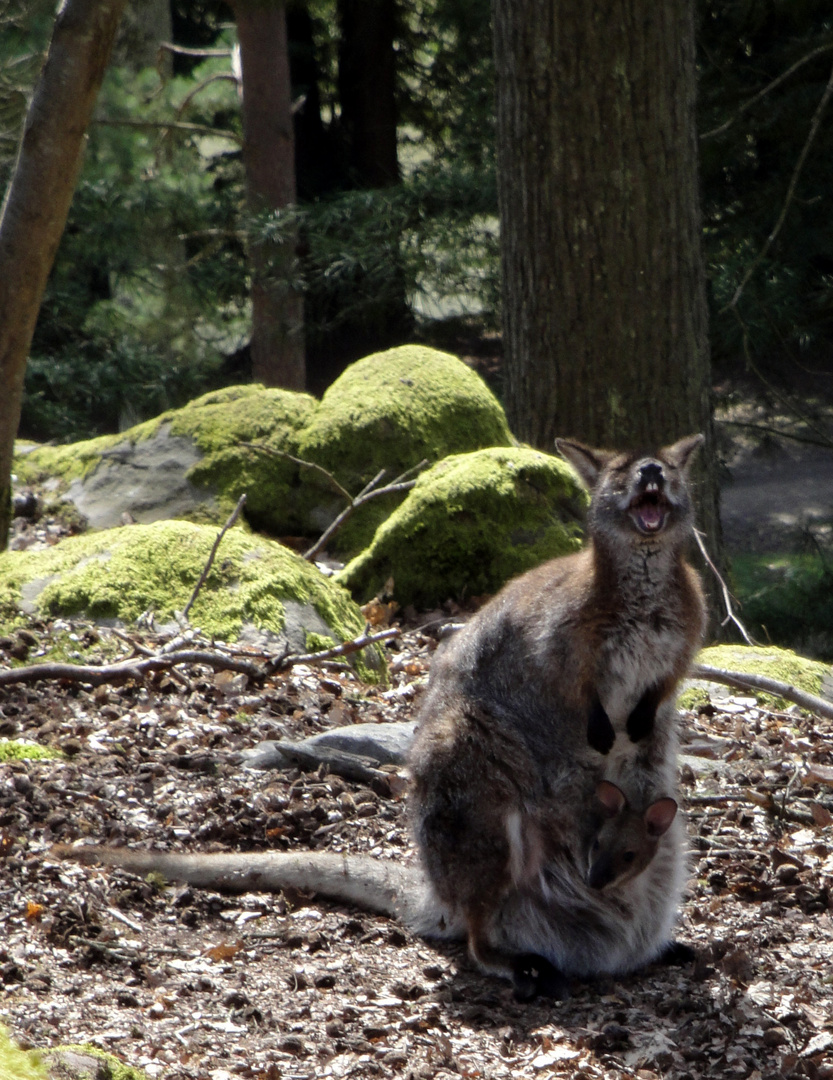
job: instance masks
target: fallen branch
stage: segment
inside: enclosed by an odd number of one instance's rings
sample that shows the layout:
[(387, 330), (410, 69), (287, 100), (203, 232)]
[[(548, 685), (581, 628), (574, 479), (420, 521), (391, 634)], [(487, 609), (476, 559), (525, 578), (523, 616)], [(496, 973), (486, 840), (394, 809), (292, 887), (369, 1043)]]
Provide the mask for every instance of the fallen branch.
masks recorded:
[(221, 541), (226, 532), (234, 525), (246, 501), (246, 495), (244, 492), (240, 497), (234, 509), (218, 534), (215, 540), (204, 568), (182, 613), (184, 619), (187, 619), (189, 612), (195, 601), (202, 586), (207, 578), (214, 560)]
[(833, 719), (833, 701), (808, 693), (794, 686), (768, 676), (722, 669), (702, 664), (695, 664), (690, 671), (690, 677), (714, 682), (741, 690), (759, 690), (789, 700), (810, 712), (829, 719)]
[(132, 680), (140, 680), (147, 674), (171, 669), (180, 664), (204, 665), (218, 671), (225, 670), (246, 675), (257, 682), (297, 664), (315, 664), (335, 657), (349, 655), (373, 644), (392, 638), (399, 633), (399, 628), (391, 628), (373, 635), (364, 634), (357, 638), (317, 653), (289, 654), (267, 660), (265, 664), (258, 664), (212, 650), (184, 649), (165, 654), (137, 657), (98, 666), (48, 662), (12, 669), (0, 670), (0, 686), (41, 681), (64, 680), (92, 685), (117, 684)]
[(290, 654), (270, 662), (277, 665), (273, 670), (281, 671), (298, 664), (316, 664), (336, 657), (345, 656), (358, 651), (369, 645), (388, 640), (399, 635), (400, 631), (398, 627), (392, 627), (374, 634), (365, 634), (341, 645), (317, 652), (304, 654)]

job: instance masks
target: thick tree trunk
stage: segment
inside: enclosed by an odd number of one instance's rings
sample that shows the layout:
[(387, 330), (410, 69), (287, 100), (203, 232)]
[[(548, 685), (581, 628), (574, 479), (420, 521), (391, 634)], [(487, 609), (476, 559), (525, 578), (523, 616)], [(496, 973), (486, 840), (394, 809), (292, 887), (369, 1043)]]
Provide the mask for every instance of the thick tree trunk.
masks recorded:
[(0, 549), (6, 548), (10, 518), (10, 479), (14, 442), (19, 422), (26, 362), (46, 282), (62, 235), (81, 163), (85, 134), (111, 52), (124, 0), (65, 0), (58, 13), (46, 61), (28, 111), (17, 162), (0, 219), (0, 447)]
[(338, 9), (341, 37), (339, 52), (339, 94), (348, 146), (348, 158), (354, 184), (359, 187), (379, 188), (395, 184), (399, 179), (395, 96), (396, 82), (394, 41), (396, 24), (395, 0), (339, 0)]
[(694, 108), (695, 80), (692, 0), (600, 0), (493, 0), (498, 112), (498, 169), (502, 250), (506, 410), (518, 437), (549, 451), (555, 436), (573, 436), (602, 447), (657, 446), (697, 430), (706, 434), (699, 518), (713, 548), (720, 547), (713, 455), (705, 287), (701, 260)]
[[(263, 0), (234, 0), (232, 6), (236, 17), (243, 81), (244, 160), (249, 208), (254, 212), (279, 210), (294, 203), (296, 197), (292, 111), (285, 6), (281, 0), (266, 4)], [(253, 323), (251, 347), (253, 378), (268, 385), (303, 390), (306, 382), (303, 330), (303, 298), (288, 285), (295, 256), (293, 239), (280, 246), (255, 243), (251, 251)]]

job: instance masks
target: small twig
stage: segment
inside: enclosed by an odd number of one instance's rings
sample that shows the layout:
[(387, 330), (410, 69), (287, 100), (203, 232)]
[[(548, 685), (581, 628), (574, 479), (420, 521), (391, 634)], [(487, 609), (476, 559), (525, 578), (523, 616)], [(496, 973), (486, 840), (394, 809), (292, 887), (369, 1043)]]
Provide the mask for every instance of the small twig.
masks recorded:
[(340, 495), (349, 501), (353, 500), (352, 496), (327, 469), (317, 463), (301, 459), (285, 451), (261, 444), (241, 442), (240, 445), (260, 453), (282, 458), (300, 466), (316, 472), (324, 477)]
[(731, 595), (725, 582), (708, 553), (703, 540), (703, 534), (700, 530), (694, 529), (694, 536), (703, 557), (720, 584), (727, 613), (726, 618), (720, 623), (723, 627), (729, 621), (733, 622), (741, 634), (745, 642), (749, 645), (755, 644), (734, 611), (731, 601)]
[(260, 444), (244, 442), (239, 444), (255, 451), (279, 457), (305, 468), (318, 472), (347, 501), (347, 505), (337, 516), (312, 547), (305, 551), (302, 557), (307, 561), (312, 561), (324, 548), (326, 544), (356, 510), (371, 499), (387, 495), (401, 493), (411, 489), (417, 481), (406, 479), (412, 474), (424, 468), (428, 463), (427, 459), (408, 469), (388, 485), (381, 487), (377, 487), (385, 475), (385, 469), (381, 470), (354, 498), (329, 471), (317, 463), (298, 458), (288, 452)]
[(160, 42), (159, 48), (179, 55), (208, 58), (209, 57), (231, 57), (233, 50), (230, 48), (209, 49), (191, 48), (177, 45), (167, 42)]
[(789, 398), (767, 379), (755, 363), (752, 357), (749, 341), (748, 329), (737, 307), (731, 310), (739, 325), (741, 330), (744, 358), (747, 366), (755, 375), (772, 396), (777, 400), (795, 417), (805, 424), (811, 430), (816, 432), (826, 445), (831, 445), (829, 436), (814, 420), (803, 412), (794, 401)]
[(695, 664), (689, 673), (689, 677), (714, 682), (741, 690), (758, 690), (791, 701), (810, 712), (829, 719), (833, 719), (833, 702), (801, 690), (794, 686), (764, 675), (732, 671), (701, 664)]
[(391, 639), (399, 635), (400, 631), (399, 627), (392, 627), (374, 634), (365, 634), (357, 638), (326, 650), (313, 653), (301, 654), (289, 654), (275, 661), (275, 670), (281, 671), (291, 666), (299, 664), (315, 664), (336, 657), (349, 655), (373, 644)]
[(212, 75), (203, 80), (200, 84), (188, 93), (180, 103), (176, 111), (177, 120), (180, 120), (193, 99), (204, 89), (209, 85), (217, 81), (231, 81), (237, 84), (237, 78), (232, 72), (220, 72)]
[(111, 907), (107, 907), (105, 910), (114, 918), (138, 933), (142, 933), (145, 928), (140, 924), (132, 920), (115, 908)]
[(703, 140), (715, 137), (727, 130), (741, 115), (778, 86), (802, 66), (817, 56), (833, 49), (833, 44), (827, 44), (818, 47), (807, 53), (758, 92), (741, 104), (734, 114), (726, 121), (716, 128), (702, 134), (698, 137)]
[(131, 127), (141, 129), (149, 129), (180, 130), (198, 134), (202, 134), (224, 138), (243, 147), (243, 138), (235, 132), (225, 129), (212, 128), (208, 125), (187, 122), (165, 121), (144, 121), (116, 118), (96, 117), (90, 122), (96, 125)]
[(733, 426), (753, 431), (757, 431), (768, 435), (772, 435), (801, 443), (830, 449), (833, 445), (833, 440), (816, 439), (769, 426), (754, 423), (724, 419), (717, 419), (716, 423), (726, 426)]
[(202, 586), (207, 578), (214, 560), (221, 541), (226, 532), (234, 525), (246, 501), (246, 493), (240, 496), (236, 506), (218, 534), (215, 540), (205, 566), (183, 611), (183, 618), (187, 619), (190, 610), (193, 605)]
[(303, 558), (308, 561), (312, 561), (319, 552), (323, 550), (329, 540), (343, 525), (350, 516), (360, 507), (374, 498), (410, 491), (416, 485), (416, 480), (409, 480), (403, 479), (411, 473), (424, 467), (427, 463), (426, 459), (399, 476), (392, 483), (380, 488), (375, 486), (384, 475), (384, 469), (366, 486), (334, 520), (321, 536), (316, 543), (303, 554)]
[(744, 289), (758, 267), (765, 257), (780, 231), (794, 197), (796, 186), (811, 146), (816, 136), (823, 113), (833, 92), (833, 69), (831, 69), (829, 79), (813, 116), (807, 138), (800, 153), (789, 182), (786, 197), (777, 221), (759, 252), (747, 269), (731, 300), (722, 311), (736, 308)]

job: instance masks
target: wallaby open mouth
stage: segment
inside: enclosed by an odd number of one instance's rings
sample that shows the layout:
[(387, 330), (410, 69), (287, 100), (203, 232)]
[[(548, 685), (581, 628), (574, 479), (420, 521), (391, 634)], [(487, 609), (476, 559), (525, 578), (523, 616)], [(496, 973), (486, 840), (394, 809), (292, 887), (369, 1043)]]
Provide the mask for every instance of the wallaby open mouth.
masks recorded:
[(670, 505), (662, 490), (661, 483), (651, 479), (644, 487), (631, 501), (629, 507), (629, 512), (638, 530), (645, 535), (650, 535), (661, 531), (665, 524)]

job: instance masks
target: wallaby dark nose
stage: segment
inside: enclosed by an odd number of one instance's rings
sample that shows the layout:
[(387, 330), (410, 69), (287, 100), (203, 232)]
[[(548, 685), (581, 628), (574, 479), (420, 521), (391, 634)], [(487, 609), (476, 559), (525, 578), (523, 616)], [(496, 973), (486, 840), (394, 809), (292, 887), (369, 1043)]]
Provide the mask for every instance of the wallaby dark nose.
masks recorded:
[(652, 483), (661, 484), (663, 480), (663, 473), (661, 465), (652, 462), (644, 465), (639, 468), (640, 480), (645, 485)]

